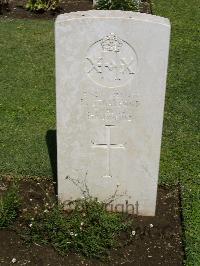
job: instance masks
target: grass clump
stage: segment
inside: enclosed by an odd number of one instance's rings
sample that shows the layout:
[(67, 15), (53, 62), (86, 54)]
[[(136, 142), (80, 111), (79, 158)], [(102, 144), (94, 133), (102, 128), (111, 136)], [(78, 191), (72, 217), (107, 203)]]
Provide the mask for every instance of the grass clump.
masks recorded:
[(130, 230), (132, 222), (125, 220), (121, 214), (111, 213), (107, 212), (104, 204), (97, 201), (97, 199), (87, 198), (89, 199), (84, 199), (73, 202), (74, 206), (73, 210), (69, 212), (63, 212), (63, 205), (54, 205), (51, 209), (45, 210), (42, 213), (31, 219), (31, 224), (29, 224), (27, 234), (29, 241), (38, 242), (45, 244), (51, 244), (56, 250), (62, 254), (66, 254), (68, 251), (72, 250), (82, 254), (88, 257), (102, 258), (107, 256), (109, 249), (117, 246), (117, 240), (121, 232)]
[(102, 10), (116, 10), (133, 11), (137, 11), (139, 10), (139, 6), (138, 1), (134, 0), (123, 0), (125, 1), (117, 0), (98, 0), (96, 8)]
[(26, 8), (31, 11), (39, 12), (42, 11), (42, 12), (45, 11), (53, 11), (58, 9), (59, 7), (59, 2), (61, 1), (57, 0), (28, 0), (27, 5), (26, 3)]
[(15, 221), (18, 215), (19, 211), (20, 203), (20, 199), (19, 195), (18, 186), (15, 184), (13, 184), (8, 190), (0, 199), (0, 228), (4, 228), (7, 227)]

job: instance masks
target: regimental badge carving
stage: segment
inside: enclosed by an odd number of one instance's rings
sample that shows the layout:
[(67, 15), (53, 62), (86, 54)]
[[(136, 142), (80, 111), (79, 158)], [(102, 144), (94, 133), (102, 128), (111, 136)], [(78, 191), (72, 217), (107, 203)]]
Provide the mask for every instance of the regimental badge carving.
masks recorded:
[(136, 53), (132, 46), (125, 41), (120, 39), (116, 34), (110, 33), (109, 35), (96, 42), (89, 47), (88, 52), (86, 58), (86, 72), (90, 78), (92, 80), (96, 83), (103, 86), (108, 87), (118, 87), (122, 86), (132, 79), (133, 79), (136, 73), (137, 67), (138, 62)]
[(123, 46), (123, 42), (113, 33), (109, 34), (111, 35), (105, 37), (101, 40), (101, 44), (103, 51), (118, 52), (120, 52), (120, 48)]

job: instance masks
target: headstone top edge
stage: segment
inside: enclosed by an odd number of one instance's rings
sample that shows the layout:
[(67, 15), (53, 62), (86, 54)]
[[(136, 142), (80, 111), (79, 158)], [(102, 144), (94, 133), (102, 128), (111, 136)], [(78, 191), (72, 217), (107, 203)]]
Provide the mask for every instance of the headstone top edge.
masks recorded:
[(76, 19), (98, 18), (117, 18), (132, 19), (134, 20), (160, 24), (171, 27), (170, 26), (170, 22), (168, 18), (166, 18), (149, 14), (137, 12), (128, 11), (114, 10), (91, 10), (87, 11), (81, 11), (66, 13), (57, 16), (56, 20), (56, 24)]

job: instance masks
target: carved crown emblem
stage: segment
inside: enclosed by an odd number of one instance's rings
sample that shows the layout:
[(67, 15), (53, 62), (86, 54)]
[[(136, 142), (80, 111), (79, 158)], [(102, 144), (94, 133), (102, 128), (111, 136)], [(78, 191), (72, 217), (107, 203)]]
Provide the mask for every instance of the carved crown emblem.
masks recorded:
[(113, 33), (110, 33), (110, 34), (102, 39), (101, 44), (102, 48), (104, 51), (108, 51), (119, 52), (121, 47), (123, 46), (123, 44), (121, 40)]

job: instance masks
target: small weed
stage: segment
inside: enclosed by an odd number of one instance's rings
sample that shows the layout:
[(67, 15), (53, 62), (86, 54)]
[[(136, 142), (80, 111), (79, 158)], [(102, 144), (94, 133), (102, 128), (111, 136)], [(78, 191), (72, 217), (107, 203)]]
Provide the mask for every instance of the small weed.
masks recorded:
[(37, 11), (35, 12), (39, 11), (37, 12), (43, 11), (41, 12), (46, 11), (53, 11), (58, 9), (59, 7), (59, 0), (28, 0), (27, 5), (26, 3), (26, 8), (31, 11)]
[(3, 228), (9, 226), (17, 217), (19, 212), (20, 202), (19, 194), (18, 190), (18, 186), (15, 184), (13, 184), (8, 190), (0, 199), (0, 228)]
[(64, 212), (61, 204), (54, 206), (32, 218), (27, 227), (26, 236), (27, 240), (33, 242), (38, 242), (46, 244), (51, 244), (59, 253), (64, 254), (71, 250), (74, 250), (88, 257), (102, 258), (107, 256), (109, 249), (117, 246), (120, 232), (127, 232), (131, 229), (132, 221), (125, 220), (121, 214), (111, 213), (107, 212), (103, 203), (98, 202), (98, 199), (86, 198), (73, 202), (74, 208), (71, 212)]
[(125, 1), (117, 0), (98, 0), (97, 5), (97, 9), (110, 10), (116, 10), (133, 11), (137, 11), (139, 10), (139, 6), (138, 1), (134, 0), (123, 0)]

